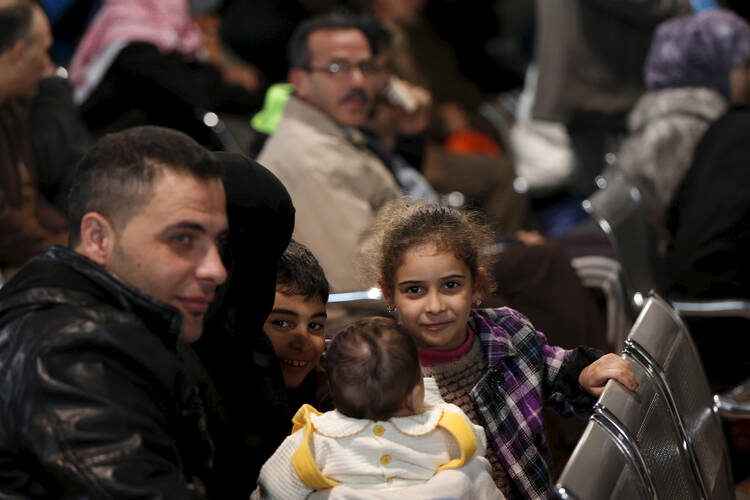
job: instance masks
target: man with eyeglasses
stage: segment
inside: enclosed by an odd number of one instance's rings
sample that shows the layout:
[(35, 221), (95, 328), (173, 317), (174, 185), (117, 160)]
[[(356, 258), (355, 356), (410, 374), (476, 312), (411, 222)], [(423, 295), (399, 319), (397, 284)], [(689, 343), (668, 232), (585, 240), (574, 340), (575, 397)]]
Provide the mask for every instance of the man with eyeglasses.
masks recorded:
[(295, 90), (286, 105), (284, 113), (274, 134), (269, 138), (257, 160), (279, 177), (289, 191), (297, 211), (294, 237), (310, 248), (320, 261), (336, 293), (365, 289), (356, 272), (356, 259), (363, 234), (372, 226), (376, 211), (388, 201), (400, 196), (401, 192), (391, 172), (367, 147), (366, 140), (358, 128), (367, 121), (372, 109), (378, 84), (382, 84), (383, 74), (373, 55), (372, 46), (366, 35), (364, 19), (341, 11), (337, 11), (309, 19), (299, 25), (290, 40), (289, 57), (291, 66), (288, 77)]

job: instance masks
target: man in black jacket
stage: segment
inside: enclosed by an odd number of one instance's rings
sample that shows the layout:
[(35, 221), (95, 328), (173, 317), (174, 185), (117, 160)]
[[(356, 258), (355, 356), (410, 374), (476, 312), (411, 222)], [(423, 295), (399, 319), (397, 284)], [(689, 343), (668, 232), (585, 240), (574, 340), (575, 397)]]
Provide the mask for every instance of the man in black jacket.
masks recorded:
[(207, 402), (210, 386), (188, 344), (201, 337), (204, 317), (219, 285), (227, 278), (221, 252), (227, 229), (224, 191), (216, 158), (183, 133), (155, 127), (140, 127), (104, 137), (80, 162), (68, 200), (71, 225), (70, 249), (54, 246), (42, 257), (30, 261), (0, 291), (0, 497), (75, 498), (202, 498), (212, 492), (214, 443), (209, 432), (214, 404)]

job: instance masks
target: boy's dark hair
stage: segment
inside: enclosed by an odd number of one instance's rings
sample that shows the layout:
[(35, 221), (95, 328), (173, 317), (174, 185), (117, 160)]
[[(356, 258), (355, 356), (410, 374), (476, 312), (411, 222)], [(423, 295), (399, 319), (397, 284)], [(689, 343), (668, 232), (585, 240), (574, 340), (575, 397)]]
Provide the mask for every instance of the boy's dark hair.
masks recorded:
[(368, 40), (372, 50), (373, 42), (369, 36), (371, 29), (366, 23), (370, 22), (362, 15), (348, 8), (337, 8), (323, 14), (312, 17), (301, 22), (295, 29), (290, 38), (288, 49), (289, 68), (308, 68), (310, 64), (310, 55), (308, 45), (309, 36), (314, 32), (321, 30), (337, 30), (356, 29), (361, 31)]
[(84, 214), (94, 211), (103, 215), (122, 228), (138, 210), (150, 201), (153, 190), (153, 183), (157, 173), (165, 169), (191, 175), (201, 180), (221, 179), (220, 166), (214, 155), (186, 134), (167, 128), (152, 126), (141, 126), (106, 135), (96, 143), (79, 162), (73, 175), (68, 202), (68, 213), (70, 225), (70, 247), (74, 248), (80, 241), (80, 225)]
[(302, 295), (307, 299), (320, 298), (324, 305), (328, 302), (330, 287), (322, 268), (312, 252), (305, 246), (292, 239), (279, 260), (277, 266), (276, 289), (286, 295)]
[(402, 407), (406, 397), (420, 381), (422, 377), (417, 348), (413, 339), (390, 318), (372, 317), (359, 320), (337, 333), (327, 350), (326, 363), (332, 399), (337, 410), (350, 417), (374, 420), (388, 420)]
[(30, 33), (33, 14), (33, 4), (27, 0), (19, 0), (10, 4), (0, 7), (0, 53), (7, 51), (17, 42), (22, 39)]

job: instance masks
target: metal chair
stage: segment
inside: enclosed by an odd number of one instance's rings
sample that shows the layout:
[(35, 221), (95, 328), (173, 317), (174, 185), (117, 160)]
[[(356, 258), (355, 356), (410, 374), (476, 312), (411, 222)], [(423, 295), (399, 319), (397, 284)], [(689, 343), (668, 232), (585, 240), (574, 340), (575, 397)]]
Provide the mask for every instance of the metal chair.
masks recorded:
[[(666, 270), (657, 248), (657, 240), (654, 229), (649, 225), (643, 197), (637, 186), (615, 167), (607, 168), (597, 180), (599, 190), (582, 202), (582, 207), (597, 223), (608, 239), (622, 268), (622, 280), (627, 298), (625, 306), (631, 311), (633, 321), (652, 290), (663, 291), (665, 282)], [(668, 298), (674, 308), (684, 317), (738, 317), (750, 319), (750, 301), (738, 300), (733, 298), (702, 300), (672, 300)]]
[(639, 391), (631, 392), (615, 381), (609, 381), (594, 410), (632, 440), (642, 455), (657, 497), (666, 499), (677, 498), (706, 498), (696, 478), (696, 468), (687, 449), (685, 440), (675, 424), (675, 414), (657, 381), (649, 369), (635, 358), (625, 354), (625, 358), (629, 363), (639, 383)]
[(606, 318), (606, 340), (616, 351), (620, 351), (624, 346), (624, 341), (633, 322), (631, 309), (627, 304), (626, 293), (621, 280), (622, 269), (620, 263), (608, 257), (593, 255), (573, 258), (571, 264), (581, 280), (584, 287), (597, 289), (605, 296)]
[(225, 151), (234, 153), (247, 154), (247, 149), (242, 147), (232, 131), (225, 121), (215, 112), (208, 110), (196, 108), (193, 112), (196, 118), (206, 127), (210, 134), (214, 139), (218, 146)]
[(606, 420), (595, 416), (590, 420), (556, 484), (556, 490), (559, 497), (565, 500), (598, 500), (602, 499), (619, 500), (649, 500), (653, 498), (655, 489), (648, 477), (643, 459), (636, 447)]
[(351, 292), (333, 293), (329, 295), (327, 311), (328, 316), (326, 340), (330, 341), (339, 330), (351, 322), (357, 319), (369, 316), (383, 316), (392, 317), (392, 313), (388, 312), (381, 290), (377, 288), (370, 288), (372, 289)]
[(698, 481), (706, 498), (734, 498), (734, 490), (728, 453), (719, 417), (700, 358), (686, 326), (675, 309), (659, 296), (652, 293), (626, 340), (625, 353), (647, 368), (668, 403), (675, 418), (675, 423), (684, 441)]
[(605, 175), (598, 179), (599, 190), (582, 202), (583, 209), (594, 219), (605, 234), (622, 266), (622, 279), (629, 296), (630, 306), (638, 309), (643, 303), (649, 291), (660, 288), (663, 269), (659, 262), (656, 242), (647, 222), (647, 216), (640, 191), (618, 170), (613, 168), (607, 170)]
[[(630, 450), (629, 463), (641, 476), (630, 476), (641, 491), (646, 487), (648, 498), (677, 498), (734, 499), (735, 495), (730, 464), (719, 415), (735, 418), (750, 418), (750, 381), (722, 396), (712, 396), (700, 359), (687, 329), (676, 310), (662, 298), (652, 293), (627, 336), (624, 357), (629, 363), (640, 385), (639, 391), (631, 392), (615, 381), (609, 381), (595, 408), (593, 420), (608, 428), (618, 441), (620, 450)], [(585, 461), (578, 457), (579, 448), (587, 446), (580, 441), (558, 481), (559, 494), (563, 498), (613, 498), (605, 487), (599, 491), (600, 475), (608, 476), (609, 459), (600, 452), (601, 468), (596, 460), (590, 458)]]

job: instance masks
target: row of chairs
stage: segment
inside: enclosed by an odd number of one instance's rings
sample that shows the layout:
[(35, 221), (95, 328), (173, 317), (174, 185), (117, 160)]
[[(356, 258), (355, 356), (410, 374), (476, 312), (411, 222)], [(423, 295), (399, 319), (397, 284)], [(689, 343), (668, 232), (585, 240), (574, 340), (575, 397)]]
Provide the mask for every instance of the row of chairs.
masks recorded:
[(656, 294), (652, 294), (647, 300), (626, 339), (622, 356), (630, 365), (640, 385), (636, 392), (631, 392), (614, 380), (610, 381), (595, 406), (593, 415), (557, 482), (557, 493), (560, 498), (580, 500), (597, 499), (655, 499), (660, 498), (735, 499), (729, 458), (720, 418), (750, 418), (750, 380), (727, 396), (712, 396), (699, 356), (689, 333), (677, 310)]
[[(609, 264), (609, 269), (604, 270), (601, 263), (593, 267), (594, 278), (599, 280), (594, 284), (604, 290), (611, 306), (623, 311), (629, 321), (620, 321), (611, 327), (616, 330), (610, 334), (614, 339), (614, 347), (619, 350), (623, 347), (624, 338), (651, 290), (665, 293), (666, 275), (664, 259), (658, 248), (658, 238), (649, 222), (643, 194), (636, 184), (626, 177), (615, 165), (610, 165), (597, 180), (598, 189), (582, 203), (583, 208), (597, 223), (607, 238), (617, 258), (617, 265)], [(732, 317), (750, 319), (750, 301), (736, 298), (704, 300), (686, 300), (666, 297), (674, 308), (685, 318)], [(590, 258), (584, 258), (576, 266), (580, 274), (585, 275), (590, 264)]]

